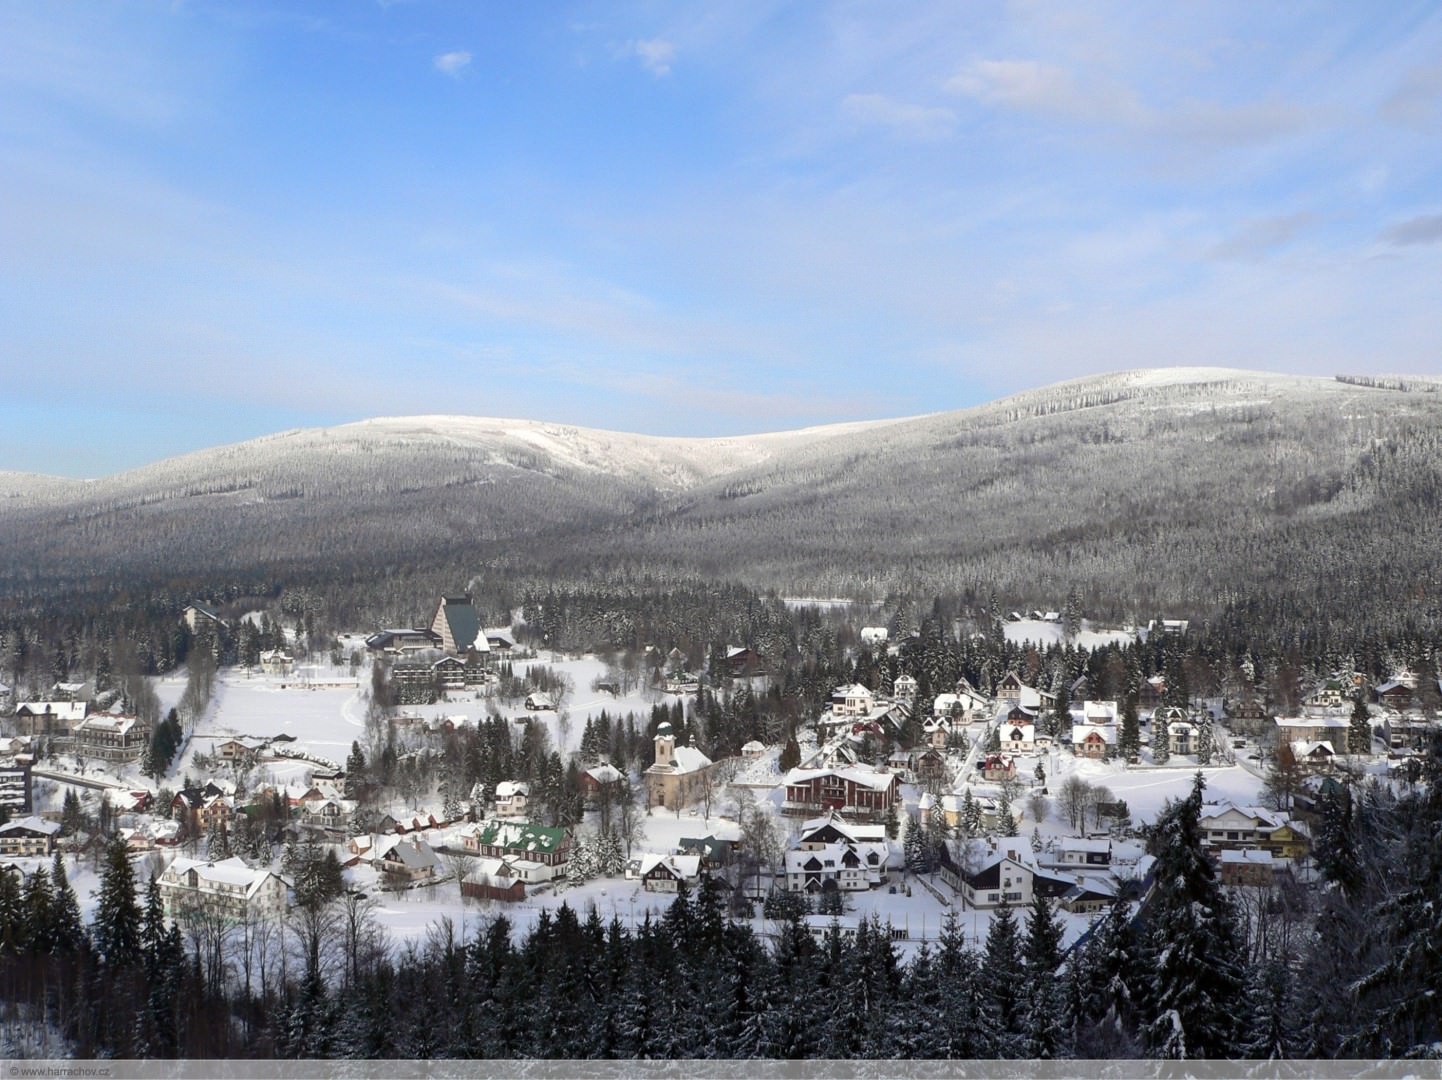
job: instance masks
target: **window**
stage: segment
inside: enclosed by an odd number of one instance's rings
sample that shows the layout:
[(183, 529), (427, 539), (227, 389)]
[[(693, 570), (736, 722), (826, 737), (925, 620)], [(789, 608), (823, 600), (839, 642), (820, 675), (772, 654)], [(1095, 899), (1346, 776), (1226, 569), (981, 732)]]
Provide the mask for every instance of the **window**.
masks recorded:
[(1004, 899), (1008, 902), (1019, 902), (1022, 898), (1022, 892), (1007, 892)]

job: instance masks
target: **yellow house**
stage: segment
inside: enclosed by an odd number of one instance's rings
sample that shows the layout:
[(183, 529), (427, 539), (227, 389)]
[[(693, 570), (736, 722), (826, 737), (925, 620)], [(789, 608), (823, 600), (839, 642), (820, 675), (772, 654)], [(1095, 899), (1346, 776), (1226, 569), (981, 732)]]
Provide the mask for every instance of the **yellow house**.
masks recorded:
[(1265, 842), (1261, 846), (1280, 858), (1297, 860), (1305, 857), (1310, 847), (1310, 838), (1288, 822), (1273, 830)]

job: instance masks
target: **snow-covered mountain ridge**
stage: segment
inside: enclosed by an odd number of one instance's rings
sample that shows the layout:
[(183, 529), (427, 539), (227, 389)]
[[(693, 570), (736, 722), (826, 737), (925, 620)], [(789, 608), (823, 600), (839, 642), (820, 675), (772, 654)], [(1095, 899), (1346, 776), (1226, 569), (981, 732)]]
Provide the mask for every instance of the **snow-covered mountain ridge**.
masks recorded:
[(1031, 587), (1065, 590), (1076, 580), (1111, 589), (1115, 578), (1153, 603), (1177, 592), (1152, 580), (1164, 572), (1185, 586), (1184, 603), (1250, 582), (1317, 582), (1306, 561), (1339, 544), (1346, 559), (1370, 559), (1399, 574), (1429, 559), (1420, 536), (1400, 527), (1431, 504), (1442, 473), (1442, 401), (1438, 380), (1416, 377), (1323, 378), (1212, 368), (1145, 370), (1071, 380), (956, 412), (721, 438), (667, 438), (524, 420), (447, 416), (379, 418), (327, 428), (298, 430), (188, 454), (89, 482), (0, 474), (0, 590), (84, 578), (169, 574), (365, 572), (384, 567), (510, 567), (507, 572), (564, 575), (617, 568), (699, 574), (839, 595), (924, 581), (957, 589), (1023, 576)]

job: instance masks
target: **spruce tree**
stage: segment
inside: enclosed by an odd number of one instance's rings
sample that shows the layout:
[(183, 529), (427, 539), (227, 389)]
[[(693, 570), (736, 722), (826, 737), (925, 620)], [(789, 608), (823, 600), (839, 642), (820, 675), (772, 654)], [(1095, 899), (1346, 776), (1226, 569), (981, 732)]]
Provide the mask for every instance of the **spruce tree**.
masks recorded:
[(1029, 1055), (1038, 1058), (1053, 1058), (1065, 1056), (1064, 1035), (1064, 1000), (1059, 982), (1058, 969), (1061, 964), (1061, 943), (1062, 927), (1053, 914), (1049, 900), (1039, 891), (1035, 891), (1028, 917), (1025, 956), (1027, 1004), (1029, 1026)]
[(99, 895), (92, 923), (92, 934), (96, 948), (107, 967), (114, 969), (129, 967), (138, 961), (141, 943), (141, 913), (137, 900), (135, 878), (125, 843), (117, 837), (109, 845), (100, 884)]
[(1026, 974), (1016, 916), (1010, 907), (1004, 905), (993, 913), (984, 948), (980, 973), (982, 989), (981, 1013), (983, 1022), (991, 1031), (993, 1057), (1012, 1058), (1029, 1056), (1030, 1025), (1027, 1013)]
[(1124, 696), (1118, 736), (1118, 752), (1127, 762), (1138, 755), (1140, 747), (1140, 730), (1138, 710), (1138, 700), (1135, 693), (1129, 692)]
[(65, 872), (61, 853), (57, 850), (54, 854), (51, 870), (51, 880), (54, 897), (54, 951), (62, 955), (78, 951), (84, 943), (84, 930), (77, 898)]
[(1366, 755), (1372, 752), (1373, 736), (1370, 720), (1370, 714), (1360, 692), (1354, 698), (1352, 711), (1347, 734), (1347, 754)]
[(1204, 780), (1199, 772), (1189, 797), (1169, 803), (1158, 818), (1153, 834), (1156, 885), (1147, 909), (1145, 961), (1148, 967), (1147, 1011), (1142, 1027), (1143, 1044), (1150, 1055), (1165, 1058), (1228, 1057), (1240, 1051), (1243, 1037), (1237, 1010), (1245, 991), (1244, 957), (1240, 931), (1232, 904), (1217, 881), (1212, 862), (1203, 847), (1199, 824)]

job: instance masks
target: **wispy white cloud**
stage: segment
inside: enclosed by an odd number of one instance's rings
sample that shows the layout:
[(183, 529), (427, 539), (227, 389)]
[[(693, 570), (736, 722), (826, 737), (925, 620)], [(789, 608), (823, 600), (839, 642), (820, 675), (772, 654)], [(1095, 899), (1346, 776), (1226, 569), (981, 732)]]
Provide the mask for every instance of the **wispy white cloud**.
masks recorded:
[(946, 81), (946, 89), (990, 106), (1038, 115), (1050, 118), (1118, 129), (1152, 138), (1162, 136), (1200, 145), (1229, 146), (1263, 143), (1300, 131), (1314, 122), (1316, 111), (1294, 103), (1259, 101), (1233, 104), (1191, 99), (1165, 108), (1146, 104), (1134, 90), (1118, 80), (1097, 75), (1085, 77), (1063, 67), (1034, 60), (977, 60)]
[(631, 43), (629, 52), (637, 58), (646, 69), (659, 78), (670, 74), (677, 50), (674, 43), (663, 38), (640, 39)]
[(472, 62), (472, 56), (470, 52), (461, 50), (442, 53), (436, 56), (433, 61), (433, 65), (436, 70), (451, 77), (457, 77)]
[(859, 126), (884, 128), (903, 139), (921, 141), (934, 141), (947, 138), (954, 133), (957, 119), (954, 110), (899, 101), (882, 94), (848, 94), (842, 101), (842, 113)]
[(1380, 105), (1379, 112), (1382, 118), (1394, 123), (1424, 131), (1435, 131), (1442, 127), (1442, 63), (1414, 66), (1402, 79), (1397, 87)]
[(946, 82), (948, 91), (970, 97), (985, 104), (1051, 116), (1125, 125), (1137, 125), (1145, 120), (1147, 112), (1130, 91), (1121, 86), (1084, 83), (1063, 67), (1032, 60), (976, 60)]
[(1397, 223), (1384, 230), (1381, 238), (1384, 242), (1396, 246), (1406, 246), (1442, 243), (1442, 214), (1435, 214), (1418, 215)]
[(1316, 222), (1315, 216), (1306, 210), (1292, 213), (1269, 216), (1248, 221), (1226, 238), (1213, 246), (1208, 253), (1209, 258), (1219, 260), (1245, 260), (1261, 258), (1272, 251), (1285, 246)]

